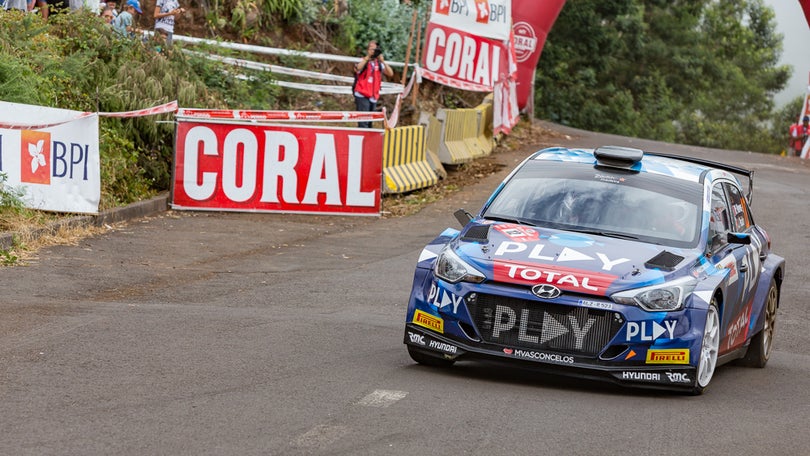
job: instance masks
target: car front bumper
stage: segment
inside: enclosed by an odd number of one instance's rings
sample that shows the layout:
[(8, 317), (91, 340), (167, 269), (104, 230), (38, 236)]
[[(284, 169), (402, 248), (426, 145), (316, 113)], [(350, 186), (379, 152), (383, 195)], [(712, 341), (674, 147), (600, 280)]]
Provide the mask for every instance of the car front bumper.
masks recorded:
[(481, 359), (506, 363), (543, 372), (595, 380), (607, 381), (621, 385), (650, 388), (685, 391), (691, 391), (694, 387), (696, 375), (696, 367), (689, 365), (680, 366), (666, 365), (622, 365), (619, 361), (608, 365), (597, 359), (582, 357), (565, 353), (508, 347), (483, 342), (472, 344), (450, 338), (407, 322), (404, 335), (404, 343), (428, 355), (453, 361)]

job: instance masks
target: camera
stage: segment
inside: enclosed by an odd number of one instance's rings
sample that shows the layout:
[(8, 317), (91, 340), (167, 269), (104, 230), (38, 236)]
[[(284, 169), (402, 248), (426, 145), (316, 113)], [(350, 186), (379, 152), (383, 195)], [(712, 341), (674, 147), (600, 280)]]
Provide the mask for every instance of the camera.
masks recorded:
[(374, 51), (372, 55), (372, 58), (378, 58), (383, 52), (382, 48), (378, 46)]

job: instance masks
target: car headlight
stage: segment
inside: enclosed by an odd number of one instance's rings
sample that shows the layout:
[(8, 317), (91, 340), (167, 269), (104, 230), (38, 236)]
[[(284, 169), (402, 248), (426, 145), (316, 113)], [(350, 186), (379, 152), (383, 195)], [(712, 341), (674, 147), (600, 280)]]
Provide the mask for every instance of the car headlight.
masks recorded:
[(434, 271), (436, 276), (450, 283), (455, 283), (463, 281), (479, 283), (485, 280), (485, 276), (473, 267), (464, 262), (451, 248), (445, 248), (439, 256), (435, 264)]
[(648, 311), (670, 311), (679, 310), (683, 305), (685, 298), (694, 290), (697, 281), (690, 277), (685, 277), (677, 280), (651, 286), (619, 292), (611, 295), (611, 299), (619, 304), (634, 305)]

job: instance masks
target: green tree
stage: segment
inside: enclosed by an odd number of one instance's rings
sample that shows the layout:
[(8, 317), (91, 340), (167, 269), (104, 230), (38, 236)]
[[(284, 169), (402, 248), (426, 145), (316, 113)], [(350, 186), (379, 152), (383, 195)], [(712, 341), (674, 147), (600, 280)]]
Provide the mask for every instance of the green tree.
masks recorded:
[(774, 145), (772, 135), (767, 131), (773, 108), (772, 96), (785, 85), (790, 73), (789, 67), (778, 66), (782, 37), (775, 32), (773, 12), (758, 0), (623, 0), (612, 2), (580, 0), (566, 4), (550, 33), (538, 67), (535, 104), (537, 116), (581, 128), (662, 140), (731, 148), (771, 151)]

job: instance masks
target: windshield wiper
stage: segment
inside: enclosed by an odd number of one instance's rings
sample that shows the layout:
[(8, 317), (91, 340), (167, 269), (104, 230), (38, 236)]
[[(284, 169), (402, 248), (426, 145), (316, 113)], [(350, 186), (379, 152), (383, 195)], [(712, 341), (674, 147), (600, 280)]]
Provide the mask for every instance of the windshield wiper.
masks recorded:
[(586, 234), (598, 235), (600, 236), (616, 238), (623, 239), (636, 240), (640, 239), (638, 237), (633, 235), (617, 232), (608, 231), (592, 230), (582, 229), (584, 230), (576, 229), (568, 229), (568, 231), (573, 231)]
[(486, 220), (496, 221), (509, 223), (513, 223), (531, 226), (537, 226), (536, 224), (522, 219), (497, 216), (484, 216), (483, 218)]

